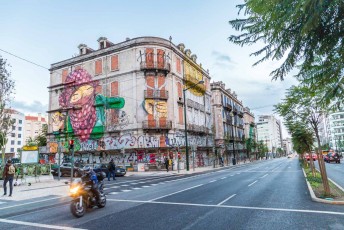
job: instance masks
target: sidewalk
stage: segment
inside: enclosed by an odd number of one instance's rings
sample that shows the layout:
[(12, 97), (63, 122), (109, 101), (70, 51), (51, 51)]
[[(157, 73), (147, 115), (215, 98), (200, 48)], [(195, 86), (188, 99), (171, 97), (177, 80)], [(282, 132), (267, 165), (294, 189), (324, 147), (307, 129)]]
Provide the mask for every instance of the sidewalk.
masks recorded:
[[(69, 192), (69, 184), (66, 182), (70, 182), (70, 178), (66, 177), (58, 181), (58, 180), (32, 183), (29, 187), (28, 183), (13, 187), (13, 192), (12, 197), (2, 196), (3, 192), (3, 180), (0, 180), (0, 204), (5, 201), (19, 201), (37, 198), (48, 196), (56, 196), (61, 197), (68, 196)], [(157, 171), (135, 172), (127, 172), (125, 176), (157, 176), (178, 175), (199, 173), (212, 170), (217, 170), (227, 168), (239, 167), (244, 166), (246, 163), (242, 163), (235, 166), (227, 166), (221, 167), (217, 165), (215, 169), (213, 166), (195, 168), (195, 170), (191, 169), (188, 171), (185, 169), (178, 171), (176, 170), (167, 172), (165, 171)], [(9, 192), (9, 185), (7, 185), (7, 195)], [(247, 164), (251, 162), (246, 162)]]

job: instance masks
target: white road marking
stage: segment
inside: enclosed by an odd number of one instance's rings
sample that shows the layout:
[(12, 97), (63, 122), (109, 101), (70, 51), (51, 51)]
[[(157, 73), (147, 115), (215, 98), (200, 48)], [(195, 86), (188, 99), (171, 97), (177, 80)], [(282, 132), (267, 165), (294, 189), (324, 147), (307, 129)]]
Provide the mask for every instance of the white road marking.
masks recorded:
[(67, 196), (63, 196), (61, 197), (57, 197), (46, 199), (41, 200), (37, 201), (29, 202), (21, 204), (14, 205), (5, 207), (1, 207), (0, 210), (5, 209), (11, 208), (14, 207), (23, 206), (29, 204), (37, 203), (51, 200), (59, 199), (69, 197)]
[(259, 178), (263, 178), (269, 175), (267, 174), (266, 174), (263, 176)]
[(150, 186), (143, 186), (141, 187), (147, 188), (148, 187), (152, 187)]
[(126, 187), (130, 185), (123, 184), (125, 185), (121, 185), (121, 186)]
[(111, 195), (115, 195), (119, 193), (117, 192), (110, 192), (109, 194)]
[(129, 192), (133, 190), (131, 190), (122, 190), (122, 192)]
[(137, 183), (130, 183), (133, 185), (139, 184)]
[(5, 219), (0, 219), (0, 222), (14, 224), (30, 226), (37, 227), (53, 229), (73, 230), (80, 230), (81, 228), (66, 227), (64, 226), (51, 225), (35, 223), (20, 221)]
[(237, 173), (238, 176), (240, 173)]
[(232, 177), (236, 175), (233, 175), (235, 174), (231, 175)]
[(216, 182), (218, 180), (213, 180), (208, 183), (211, 183)]
[(344, 212), (323, 211), (321, 210), (312, 210), (292, 209), (272, 208), (257, 207), (243, 206), (239, 206), (219, 205), (199, 204), (187, 203), (167, 202), (157, 201), (149, 201), (131, 200), (111, 199), (107, 199), (107, 201), (121, 202), (142, 203), (164, 204), (169, 205), (193, 206), (200, 207), (208, 207), (221, 208), (242, 209), (258, 210), (271, 211), (293, 212), (304, 213), (315, 213), (323, 215), (324, 214), (336, 215), (340, 215), (344, 216)]
[(151, 184), (151, 186), (155, 186), (159, 184)]
[(112, 188), (119, 188), (121, 186), (111, 186), (113, 187), (109, 187)]
[(5, 202), (0, 202), (0, 204), (7, 203)]
[(154, 201), (165, 197), (173, 195), (179, 193), (192, 189), (198, 187), (202, 186), (204, 184), (199, 184), (201, 185), (198, 185), (185, 189), (172, 193), (166, 195), (153, 199), (149, 200), (151, 201)]
[(257, 181), (258, 180), (255, 181), (252, 183), (247, 186), (249, 187), (256, 183)]
[(220, 179), (226, 179), (228, 177), (223, 177)]
[(221, 205), (227, 201), (237, 195), (235, 194), (232, 195), (226, 199), (221, 202), (217, 204), (218, 206)]
[(132, 189), (138, 190), (139, 189), (143, 189), (141, 188), (136, 187)]

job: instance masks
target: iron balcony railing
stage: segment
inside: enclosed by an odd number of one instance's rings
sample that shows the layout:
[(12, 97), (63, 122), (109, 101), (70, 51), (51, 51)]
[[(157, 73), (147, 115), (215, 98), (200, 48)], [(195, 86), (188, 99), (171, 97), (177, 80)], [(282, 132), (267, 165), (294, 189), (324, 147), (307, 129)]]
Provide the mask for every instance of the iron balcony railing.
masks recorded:
[(159, 70), (163, 71), (170, 72), (170, 63), (169, 63), (165, 61), (163, 62), (141, 62), (140, 65), (140, 69), (143, 70)]
[(167, 90), (144, 90), (144, 93), (145, 99), (163, 99), (167, 100), (169, 96)]

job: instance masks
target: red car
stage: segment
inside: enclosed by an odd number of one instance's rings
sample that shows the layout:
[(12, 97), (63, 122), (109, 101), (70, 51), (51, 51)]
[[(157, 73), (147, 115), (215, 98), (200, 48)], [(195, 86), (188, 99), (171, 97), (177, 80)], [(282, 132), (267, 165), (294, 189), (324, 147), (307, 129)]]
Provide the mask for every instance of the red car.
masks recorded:
[(334, 162), (336, 163), (340, 163), (340, 155), (339, 157), (338, 153), (328, 153), (328, 154), (324, 156), (324, 161), (328, 163)]
[[(316, 161), (317, 160), (317, 156), (314, 152), (312, 155), (313, 161)], [(307, 155), (306, 153), (304, 158), (308, 161), (309, 161), (310, 156), (309, 156), (308, 152)]]

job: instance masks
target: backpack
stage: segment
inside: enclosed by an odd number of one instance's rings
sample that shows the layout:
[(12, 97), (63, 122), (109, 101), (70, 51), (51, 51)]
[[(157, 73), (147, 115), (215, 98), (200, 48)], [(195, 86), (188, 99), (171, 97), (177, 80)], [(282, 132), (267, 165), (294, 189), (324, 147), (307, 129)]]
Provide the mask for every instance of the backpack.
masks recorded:
[(14, 176), (15, 172), (15, 167), (12, 165), (10, 165), (8, 170), (8, 174), (12, 175), (13, 174)]

